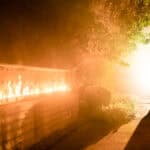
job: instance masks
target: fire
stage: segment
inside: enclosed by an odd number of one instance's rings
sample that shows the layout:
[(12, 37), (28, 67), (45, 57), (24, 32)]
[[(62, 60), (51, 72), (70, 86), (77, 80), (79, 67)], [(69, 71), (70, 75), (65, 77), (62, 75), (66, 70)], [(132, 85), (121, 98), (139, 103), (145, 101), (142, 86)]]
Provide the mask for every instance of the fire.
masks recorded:
[(0, 89), (0, 102), (7, 101), (14, 101), (15, 99), (19, 99), (27, 96), (31, 96), (43, 94), (48, 94), (56, 92), (66, 92), (71, 90), (71, 88), (63, 81), (61, 81), (53, 83), (47, 83), (49, 82), (44, 83), (40, 82), (42, 83), (39, 85), (31, 83), (30, 84), (25, 82), (24, 81), (21, 75), (18, 75), (17, 80), (16, 82), (11, 80), (7, 81)]

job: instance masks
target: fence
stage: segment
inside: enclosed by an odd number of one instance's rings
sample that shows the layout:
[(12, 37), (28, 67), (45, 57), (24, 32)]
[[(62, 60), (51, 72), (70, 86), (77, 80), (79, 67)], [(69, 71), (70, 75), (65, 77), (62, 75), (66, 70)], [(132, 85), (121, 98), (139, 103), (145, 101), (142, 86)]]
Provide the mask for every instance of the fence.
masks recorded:
[(33, 68), (29, 67), (17, 66), (13, 66), (7, 65), (9, 66), (0, 65), (0, 77), (1, 75), (0, 82), (0, 103), (7, 103), (23, 97), (28, 96), (48, 93), (52, 93), (60, 91), (62, 92), (71, 90), (74, 79), (72, 72), (68, 70), (50, 69)]
[(44, 96), (44, 95), (39, 97), (39, 96), (27, 98), (19, 102), (10, 104), (2, 105), (0, 107), (0, 149), (4, 150), (7, 149), (24, 149), (38, 142), (44, 138), (51, 134), (55, 131), (66, 127), (69, 124), (73, 122), (77, 119), (78, 109), (78, 102), (76, 96), (70, 93), (66, 94), (57, 94)]
[[(54, 92), (38, 93), (31, 93), (34, 95), (14, 95), (17, 96), (12, 98), (16, 100), (11, 101), (11, 97), (7, 97), (7, 99), (1, 100), (6, 102), (0, 104), (0, 150), (21, 149), (25, 149), (36, 143), (37, 143), (46, 137), (58, 130), (64, 128), (68, 125), (76, 120), (78, 116), (78, 101), (77, 97), (72, 90), (65, 91), (58, 91), (62, 88), (59, 88), (59, 90)], [(1, 83), (3, 83), (8, 80), (15, 81), (16, 75), (21, 74), (24, 79), (22, 84), (27, 82), (25, 81), (30, 81), (30, 83), (36, 87), (38, 82), (39, 85), (48, 81), (53, 83), (50, 81), (57, 82), (57, 84), (62, 83), (62, 77), (64, 83), (71, 86), (73, 82), (73, 78), (70, 73), (68, 76), (69, 71), (51, 70), (35, 70), (31, 68), (29, 70), (24, 68), (18, 71), (18, 68), (14, 68), (14, 73), (9, 70), (13, 68), (3, 70), (5, 66), (0, 73), (5, 73), (5, 77), (7, 76), (7, 78), (2, 78), (5, 81)], [(10, 92), (7, 85), (5, 90), (6, 94)], [(33, 77), (29, 76), (31, 71), (32, 76)], [(19, 91), (22, 91), (22, 86)], [(19, 102), (18, 99), (22, 99)], [(35, 80), (38, 78), (40, 80)], [(6, 98), (5, 96), (1, 98)], [(57, 73), (57, 78), (56, 76)]]

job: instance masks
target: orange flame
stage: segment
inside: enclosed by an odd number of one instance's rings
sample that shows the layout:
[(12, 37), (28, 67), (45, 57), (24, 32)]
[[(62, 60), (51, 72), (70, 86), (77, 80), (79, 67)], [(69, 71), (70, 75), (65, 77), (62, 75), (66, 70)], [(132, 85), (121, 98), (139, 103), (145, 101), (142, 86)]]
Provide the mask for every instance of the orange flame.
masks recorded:
[(10, 101), (14, 101), (15, 99), (22, 98), (28, 96), (38, 95), (43, 94), (48, 94), (56, 92), (66, 92), (71, 90), (71, 89), (64, 81), (62, 82), (56, 83), (56, 82), (52, 84), (53, 83), (45, 83), (43, 87), (43, 83), (42, 83), (39, 85), (34, 84), (28, 85), (25, 83), (23, 83), (22, 76), (20, 75), (18, 75), (18, 78), (16, 83), (12, 81), (11, 80), (6, 83), (3, 88), (0, 89), (0, 102), (3, 102), (3, 100), (7, 100), (8, 102)]

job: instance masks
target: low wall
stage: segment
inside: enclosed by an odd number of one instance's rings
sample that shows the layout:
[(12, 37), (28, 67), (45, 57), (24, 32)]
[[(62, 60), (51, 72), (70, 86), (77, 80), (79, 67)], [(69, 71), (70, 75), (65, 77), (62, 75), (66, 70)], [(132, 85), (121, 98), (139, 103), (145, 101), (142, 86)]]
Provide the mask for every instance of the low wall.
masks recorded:
[(30, 146), (36, 143), (58, 130), (64, 128), (71, 123), (72, 123), (77, 119), (78, 115), (78, 98), (74, 95), (76, 94), (68, 93), (54, 93), (56, 94), (47, 95), (43, 95), (32, 97), (27, 97), (22, 100), (19, 102), (11, 103), (3, 105), (0, 105), (0, 150), (25, 149)]
[(39, 68), (11, 65), (0, 65), (0, 77), (1, 75), (0, 84), (0, 150), (25, 149), (32, 145), (37, 143), (46, 137), (50, 135), (56, 131), (64, 128), (68, 125), (76, 120), (78, 116), (78, 101), (77, 94), (73, 94), (74, 88), (75, 90), (74, 83), (75, 80), (72, 71), (66, 70), (55, 69)]
[(36, 95), (43, 94), (58, 92), (64, 92), (72, 90), (74, 86), (74, 83), (75, 79), (72, 71), (71, 70), (53, 69), (41, 68), (12, 65), (0, 65), (0, 104), (5, 104), (13, 102), (23, 98), (23, 97)]

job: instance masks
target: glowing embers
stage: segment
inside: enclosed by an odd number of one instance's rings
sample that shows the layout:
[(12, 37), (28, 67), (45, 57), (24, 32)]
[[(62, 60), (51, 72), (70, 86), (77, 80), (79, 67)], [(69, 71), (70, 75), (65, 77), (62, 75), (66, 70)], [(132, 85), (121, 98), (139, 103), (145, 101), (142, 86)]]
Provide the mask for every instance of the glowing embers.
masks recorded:
[(31, 81), (30, 82), (26, 82), (23, 80), (21, 75), (18, 75), (17, 80), (12, 81), (8, 81), (2, 85), (1, 84), (0, 91), (0, 102), (3, 103), (13, 101), (16, 99), (18, 99), (22, 98), (26, 96), (31, 96), (43, 94), (48, 94), (56, 92), (66, 92), (71, 90), (69, 86), (63, 81), (56, 82), (56, 81), (52, 83), (52, 82), (50, 83), (41, 81), (41, 83), (38, 83), (38, 84)]

